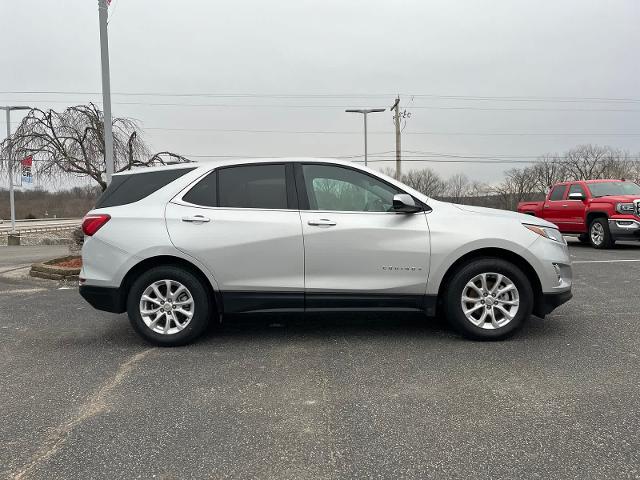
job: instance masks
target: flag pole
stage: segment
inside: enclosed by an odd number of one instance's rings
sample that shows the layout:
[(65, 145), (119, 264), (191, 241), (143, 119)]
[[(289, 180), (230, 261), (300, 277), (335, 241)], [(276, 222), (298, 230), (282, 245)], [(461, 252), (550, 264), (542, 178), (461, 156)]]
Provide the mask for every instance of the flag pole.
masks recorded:
[(113, 145), (112, 119), (111, 104), (110, 77), (107, 22), (108, 16), (108, 8), (111, 0), (98, 0), (100, 41), (101, 53), (102, 81), (103, 105), (104, 133), (105, 165), (106, 183), (109, 184), (114, 170)]

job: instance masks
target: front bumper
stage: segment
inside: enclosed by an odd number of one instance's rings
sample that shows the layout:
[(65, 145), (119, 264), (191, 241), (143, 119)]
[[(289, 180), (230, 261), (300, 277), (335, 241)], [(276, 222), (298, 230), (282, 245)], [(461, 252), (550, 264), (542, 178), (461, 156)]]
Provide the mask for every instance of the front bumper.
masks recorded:
[(81, 285), (79, 288), (79, 293), (90, 305), (99, 310), (115, 313), (122, 313), (126, 310), (125, 299), (121, 289), (116, 287), (106, 287), (86, 285)]
[(609, 229), (612, 236), (616, 239), (621, 239), (640, 240), (640, 221), (633, 217), (617, 218), (609, 218)]
[(535, 309), (534, 314), (540, 317), (543, 317), (551, 312), (561, 305), (569, 301), (573, 296), (572, 292), (569, 290), (564, 292), (552, 293), (543, 293)]

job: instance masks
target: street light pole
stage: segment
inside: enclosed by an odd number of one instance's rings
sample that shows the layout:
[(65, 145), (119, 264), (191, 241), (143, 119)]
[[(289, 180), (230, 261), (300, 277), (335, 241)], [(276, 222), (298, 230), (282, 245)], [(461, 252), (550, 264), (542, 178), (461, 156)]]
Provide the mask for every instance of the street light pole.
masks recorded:
[(7, 141), (8, 159), (7, 158), (8, 165), (9, 187), (10, 206), (11, 224), (11, 233), (15, 233), (15, 200), (14, 196), (13, 169), (13, 162), (10, 119), (10, 114), (12, 110), (30, 110), (32, 107), (24, 106), (5, 106), (0, 108), (0, 110), (5, 110), (6, 114)]
[(368, 156), (367, 133), (367, 115), (370, 113), (384, 112), (385, 108), (379, 109), (348, 109), (344, 112), (351, 113), (359, 113), (363, 114), (364, 120), (364, 163), (367, 167)]
[(98, 0), (100, 41), (101, 53), (102, 81), (103, 105), (104, 133), (106, 174), (107, 185), (109, 184), (114, 170), (113, 147), (112, 117), (111, 106), (110, 77), (108, 41), (108, 32), (107, 25), (109, 0)]

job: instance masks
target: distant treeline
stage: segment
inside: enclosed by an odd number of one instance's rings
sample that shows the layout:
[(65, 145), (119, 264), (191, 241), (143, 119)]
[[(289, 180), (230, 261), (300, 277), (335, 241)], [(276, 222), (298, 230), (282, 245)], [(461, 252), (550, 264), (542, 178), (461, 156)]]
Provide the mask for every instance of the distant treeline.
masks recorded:
[[(76, 187), (71, 189), (53, 192), (42, 190), (15, 191), (16, 219), (55, 217), (61, 218), (70, 217), (81, 217), (93, 208), (97, 198), (101, 192), (100, 187)], [(10, 218), (9, 190), (0, 188), (0, 219), (6, 219)]]

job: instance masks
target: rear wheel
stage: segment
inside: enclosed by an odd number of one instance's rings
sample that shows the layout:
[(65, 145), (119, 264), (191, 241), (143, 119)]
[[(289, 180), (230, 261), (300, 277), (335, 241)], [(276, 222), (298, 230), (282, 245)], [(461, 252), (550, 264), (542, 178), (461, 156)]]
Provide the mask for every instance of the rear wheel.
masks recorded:
[(610, 232), (607, 218), (603, 217), (597, 217), (591, 223), (589, 229), (589, 240), (591, 245), (595, 248), (599, 249), (610, 248), (614, 246), (615, 242), (612, 237)]
[(510, 262), (495, 258), (484, 258), (475, 260), (458, 270), (453, 276), (448, 284), (443, 300), (447, 319), (456, 330), (467, 338), (483, 340), (498, 340), (506, 338), (516, 332), (531, 314), (533, 306), (533, 291), (528, 279), (518, 267)]
[(203, 333), (209, 323), (210, 305), (207, 291), (201, 281), (190, 272), (175, 266), (161, 266), (147, 271), (135, 280), (129, 292), (127, 305), (130, 321), (135, 331), (148, 341), (160, 346), (176, 346), (190, 343)]

